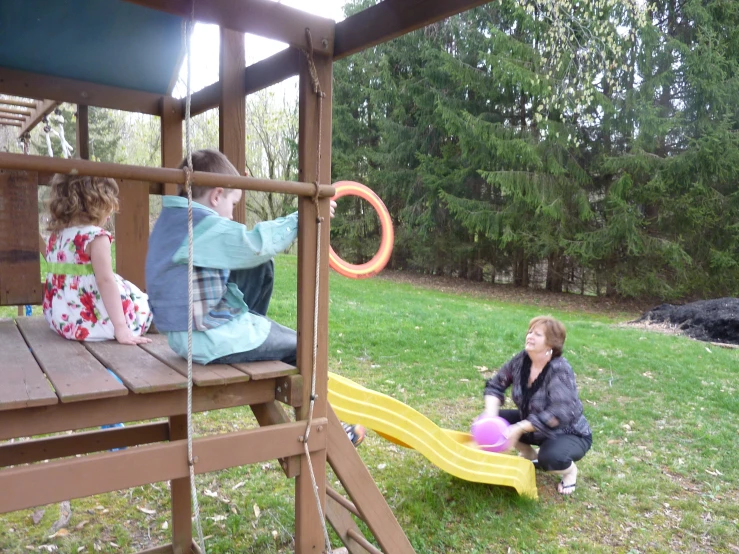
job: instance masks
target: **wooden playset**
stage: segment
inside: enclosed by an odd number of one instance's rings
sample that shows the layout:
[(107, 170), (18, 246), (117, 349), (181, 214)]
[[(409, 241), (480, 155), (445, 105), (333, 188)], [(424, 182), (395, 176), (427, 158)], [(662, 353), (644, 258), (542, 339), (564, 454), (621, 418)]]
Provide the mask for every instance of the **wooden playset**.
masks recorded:
[[(285, 476), (295, 479), (295, 551), (301, 553), (327, 552), (324, 516), (350, 552), (400, 554), (414, 551), (327, 401), (329, 224), (317, 225), (319, 215), (328, 221), (331, 165), (331, 86), (333, 61), (485, 2), (468, 0), (386, 0), (338, 23), (268, 0), (72, 0), (64, 3), (44, 0), (5, 0), (0, 6), (0, 95), (0, 124), (18, 130), (21, 141), (61, 103), (77, 104), (76, 160), (0, 152), (0, 305), (37, 305), (41, 303), (38, 186), (45, 186), (54, 172), (111, 177), (119, 182), (121, 210), (116, 219), (117, 272), (144, 289), (144, 263), (148, 234), (149, 194), (172, 194), (188, 177), (176, 167), (183, 156), (183, 123), (186, 119), (186, 100), (171, 95), (183, 56), (182, 24), (197, 21), (220, 25), (220, 80), (189, 96), (191, 116), (218, 107), (220, 149), (242, 173), (245, 166), (245, 96), (299, 74), (299, 182), (286, 182), (194, 172), (192, 184), (289, 193), (299, 196), (298, 289), (298, 367), (276, 362), (191, 367), (170, 350), (163, 335), (152, 335), (153, 343), (134, 348), (111, 342), (85, 343), (64, 340), (51, 331), (42, 316), (0, 321), (0, 442), (0, 513), (164, 481), (171, 482), (171, 543), (145, 552), (198, 552), (202, 549), (193, 537), (190, 468), (197, 474), (279, 458)], [(161, 169), (89, 161), (88, 105), (160, 116), (161, 126)], [(188, 453), (188, 381), (193, 412), (249, 405), (261, 427), (192, 439), (192, 457)], [(252, 33), (288, 43), (288, 48), (257, 64), (245, 66), (244, 33)], [(330, 464), (351, 499), (341, 496), (326, 484), (326, 462)], [(100, 425), (159, 419), (165, 420), (98, 431)], [(352, 515), (363, 520), (374, 536), (375, 544), (364, 537)], [(294, 423), (284, 407), (295, 409)], [(56, 434), (45, 438), (10, 440)]]

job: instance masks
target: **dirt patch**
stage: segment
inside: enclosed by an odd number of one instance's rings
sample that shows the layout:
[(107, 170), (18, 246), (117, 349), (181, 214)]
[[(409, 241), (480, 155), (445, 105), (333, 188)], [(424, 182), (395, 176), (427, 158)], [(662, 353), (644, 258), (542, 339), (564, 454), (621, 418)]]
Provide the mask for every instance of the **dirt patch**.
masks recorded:
[(379, 276), (380, 279), (443, 292), (468, 295), (505, 302), (518, 303), (565, 311), (579, 311), (598, 314), (637, 316), (650, 306), (637, 301), (603, 297), (588, 296), (570, 293), (554, 293), (544, 290), (515, 287), (511, 285), (494, 284), (483, 282), (476, 282), (450, 277), (444, 277), (420, 274), (408, 271), (394, 271), (385, 269)]
[(665, 332), (672, 332), (681, 333), (698, 340), (704, 341), (739, 345), (739, 298), (721, 298), (694, 302), (680, 306), (668, 304), (663, 304), (648, 311), (633, 323), (639, 325), (654, 327)]

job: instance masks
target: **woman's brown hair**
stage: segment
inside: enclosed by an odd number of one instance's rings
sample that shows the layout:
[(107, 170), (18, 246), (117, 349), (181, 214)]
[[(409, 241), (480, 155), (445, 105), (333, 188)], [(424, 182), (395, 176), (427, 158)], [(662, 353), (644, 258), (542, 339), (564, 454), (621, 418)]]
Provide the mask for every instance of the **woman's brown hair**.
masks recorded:
[(83, 176), (76, 176), (57, 174), (51, 179), (51, 193), (49, 202), (50, 218), (48, 229), (53, 232), (57, 232), (69, 227), (80, 225), (100, 225), (112, 213), (119, 209), (118, 198), (119, 188), (114, 179)]
[(566, 330), (564, 325), (559, 321), (549, 316), (537, 316), (529, 322), (528, 332), (538, 326), (543, 326), (544, 332), (545, 340), (552, 350), (552, 359), (561, 356), (563, 351), (563, 347), (566, 337)]

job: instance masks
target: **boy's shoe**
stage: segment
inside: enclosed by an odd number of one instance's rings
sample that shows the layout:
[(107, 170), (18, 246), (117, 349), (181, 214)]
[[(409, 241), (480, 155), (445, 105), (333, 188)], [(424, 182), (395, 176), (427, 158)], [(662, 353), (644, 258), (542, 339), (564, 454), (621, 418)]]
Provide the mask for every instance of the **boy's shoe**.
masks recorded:
[(353, 425), (346, 423), (342, 423), (343, 428), (347, 435), (350, 440), (355, 447), (359, 446), (365, 438), (366, 432), (365, 428), (361, 425), (357, 424)]

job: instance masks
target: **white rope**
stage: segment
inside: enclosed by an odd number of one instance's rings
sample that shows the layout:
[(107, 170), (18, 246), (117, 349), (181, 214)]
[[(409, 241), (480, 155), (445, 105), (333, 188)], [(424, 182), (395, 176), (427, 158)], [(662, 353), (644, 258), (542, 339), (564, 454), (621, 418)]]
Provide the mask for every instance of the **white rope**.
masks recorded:
[(185, 24), (187, 65), (185, 121), (186, 152), (187, 160), (185, 188), (187, 192), (188, 206), (188, 341), (187, 364), (188, 381), (187, 394), (187, 440), (188, 460), (193, 512), (201, 554), (206, 554), (196, 487), (194, 466), (196, 462), (193, 456), (192, 398), (193, 384), (192, 353), (192, 343), (194, 308), (193, 295), (193, 264), (193, 207), (191, 181), (191, 175), (193, 170), (192, 161), (191, 126), (191, 44), (194, 21), (194, 0), (193, 0), (190, 18)]
[(312, 423), (316, 394), (316, 384), (318, 341), (318, 326), (321, 252), (321, 230), (322, 218), (319, 209), (318, 195), (320, 184), (321, 152), (322, 117), (323, 100), (324, 94), (321, 89), (313, 57), (312, 37), (309, 29), (306, 29), (306, 37), (309, 50), (304, 52), (308, 61), (310, 74), (314, 91), (318, 99), (318, 123), (317, 128), (318, 136), (316, 162), (316, 173), (314, 203), (316, 212), (317, 231), (315, 288), (314, 301), (312, 355), (311, 392), (306, 428), (303, 442), (317, 508), (322, 526), (327, 554), (332, 554), (330, 540), (313, 467), (310, 456), (308, 443)]

